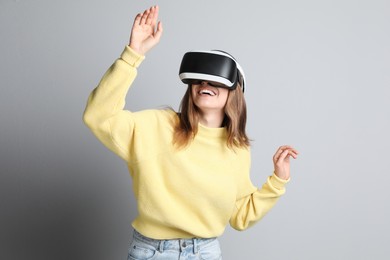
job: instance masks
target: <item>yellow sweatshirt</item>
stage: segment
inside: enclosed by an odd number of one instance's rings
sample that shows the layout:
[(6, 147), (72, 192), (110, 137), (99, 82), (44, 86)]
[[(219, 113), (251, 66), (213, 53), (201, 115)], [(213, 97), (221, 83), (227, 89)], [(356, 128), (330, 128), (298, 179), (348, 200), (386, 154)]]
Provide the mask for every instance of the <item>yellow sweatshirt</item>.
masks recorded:
[(131, 225), (144, 236), (157, 239), (188, 238), (197, 237), (206, 238), (220, 236), (228, 223), (237, 230), (244, 230), (259, 220), (270, 210), (285, 191), (284, 187), (287, 182), (273, 174), (260, 189), (254, 187), (250, 179), (250, 149), (229, 149), (226, 144), (227, 133), (225, 128), (210, 128), (200, 125), (196, 136), (189, 146), (178, 151), (172, 144), (174, 124), (179, 120), (176, 113), (171, 110), (147, 110), (136, 112), (124, 110), (126, 94), (137, 73), (137, 68), (144, 58), (126, 46), (122, 54), (107, 71), (96, 88), (90, 94), (83, 119), (94, 134), (104, 145), (126, 161), (133, 180), (133, 190), (138, 203), (138, 215)]

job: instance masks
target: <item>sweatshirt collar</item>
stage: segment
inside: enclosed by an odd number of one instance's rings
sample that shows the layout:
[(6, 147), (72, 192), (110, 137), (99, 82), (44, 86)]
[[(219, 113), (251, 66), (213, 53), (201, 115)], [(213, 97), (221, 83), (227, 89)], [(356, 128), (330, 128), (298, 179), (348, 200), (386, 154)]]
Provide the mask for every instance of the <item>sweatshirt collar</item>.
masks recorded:
[(215, 128), (207, 127), (199, 123), (198, 126), (198, 134), (202, 136), (213, 137), (218, 138), (222, 138), (227, 137), (227, 132), (226, 127)]

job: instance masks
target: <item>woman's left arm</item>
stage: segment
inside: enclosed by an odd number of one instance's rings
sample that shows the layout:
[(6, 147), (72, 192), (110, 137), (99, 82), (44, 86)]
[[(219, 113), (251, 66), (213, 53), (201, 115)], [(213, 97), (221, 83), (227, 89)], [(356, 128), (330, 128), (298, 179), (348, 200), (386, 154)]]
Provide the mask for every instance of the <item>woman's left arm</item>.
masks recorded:
[[(234, 211), (230, 220), (230, 225), (235, 229), (240, 230), (244, 230), (250, 227), (260, 220), (276, 203), (280, 197), (285, 193), (285, 186), (290, 178), (290, 157), (297, 158), (298, 153), (292, 146), (280, 146), (273, 157), (274, 167), (274, 174), (268, 178), (265, 184), (259, 189), (249, 191), (249, 194), (243, 196), (237, 199)], [(248, 177), (248, 182), (250, 182)]]

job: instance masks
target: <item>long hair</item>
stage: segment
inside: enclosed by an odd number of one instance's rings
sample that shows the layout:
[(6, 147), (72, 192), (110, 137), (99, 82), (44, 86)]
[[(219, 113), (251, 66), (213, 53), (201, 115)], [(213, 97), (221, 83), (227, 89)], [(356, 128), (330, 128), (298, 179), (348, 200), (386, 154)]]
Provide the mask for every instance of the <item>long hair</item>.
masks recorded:
[[(247, 148), (250, 144), (249, 139), (246, 133), (246, 128), (247, 112), (245, 99), (241, 87), (238, 82), (238, 86), (233, 90), (229, 90), (229, 92), (226, 104), (224, 108), (225, 115), (223, 121), (223, 127), (226, 127), (227, 131), (227, 146), (232, 149), (237, 148)], [(181, 101), (178, 116), (179, 116), (179, 120), (174, 130), (173, 142), (178, 148), (182, 148), (188, 145), (194, 138), (197, 133), (199, 120), (200, 111), (198, 107), (194, 104), (192, 96), (191, 85), (189, 85)]]

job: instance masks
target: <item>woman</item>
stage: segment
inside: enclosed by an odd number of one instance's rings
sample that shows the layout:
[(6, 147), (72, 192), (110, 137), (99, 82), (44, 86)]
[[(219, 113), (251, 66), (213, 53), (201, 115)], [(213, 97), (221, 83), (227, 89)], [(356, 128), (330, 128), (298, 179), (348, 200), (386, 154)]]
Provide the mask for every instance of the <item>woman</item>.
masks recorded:
[(131, 112), (124, 109), (126, 94), (137, 73), (137, 69), (147, 52), (158, 43), (163, 31), (162, 23), (157, 21), (159, 8), (155, 5), (136, 16), (131, 32), (130, 41), (121, 55), (107, 71), (98, 85), (90, 95), (83, 119), (86, 124), (103, 144), (126, 161), (133, 180), (133, 188), (138, 204), (138, 215), (132, 224), (134, 228), (134, 236), (127, 259), (222, 259), (221, 252), (217, 238), (222, 234), (227, 224), (238, 230), (244, 230), (260, 220), (270, 209), (285, 191), (284, 187), (290, 177), (289, 159), (297, 157), (297, 152), (292, 146), (281, 146), (273, 156), (274, 172), (260, 189), (253, 186), (250, 180), (250, 160), (249, 141), (245, 133), (246, 115), (246, 107), (243, 92), (243, 73), (237, 62), (238, 76), (233, 87), (208, 80), (191, 80), (182, 101), (180, 114), (170, 109)]

